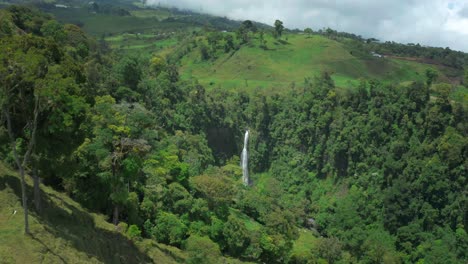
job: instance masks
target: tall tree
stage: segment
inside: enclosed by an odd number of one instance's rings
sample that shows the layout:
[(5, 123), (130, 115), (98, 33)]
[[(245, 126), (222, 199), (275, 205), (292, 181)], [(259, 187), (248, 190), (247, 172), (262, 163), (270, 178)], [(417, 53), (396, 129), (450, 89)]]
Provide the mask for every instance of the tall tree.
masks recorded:
[[(26, 193), (25, 170), (30, 163), (30, 159), (35, 147), (39, 116), (41, 109), (40, 105), (41, 101), (40, 89), (44, 83), (40, 80), (45, 76), (48, 63), (45, 57), (38, 51), (37, 46), (45, 44), (40, 39), (33, 37), (28, 36), (24, 37), (14, 37), (0, 42), (0, 46), (4, 52), (0, 53), (0, 80), (1, 84), (0, 97), (0, 105), (5, 119), (13, 156), (21, 178), (22, 201), (24, 211), (25, 233), (29, 234), (28, 210)], [(19, 149), (18, 144), (25, 143), (24, 149)], [(19, 49), (21, 45), (24, 49)]]
[(109, 184), (110, 190), (110, 200), (113, 206), (113, 222), (116, 226), (119, 221), (120, 210), (124, 206), (129, 194), (129, 184), (132, 179), (138, 172), (140, 168), (139, 162), (140, 156), (150, 150), (146, 140), (135, 137), (139, 134), (131, 128), (137, 128), (137, 126), (131, 126), (130, 113), (139, 106), (131, 105), (115, 105), (115, 99), (110, 96), (103, 96), (101, 97), (96, 97), (96, 103), (91, 113), (92, 133), (92, 137), (87, 139), (79, 148), (77, 152), (78, 157), (82, 159), (95, 159), (98, 163), (98, 169), (97, 173), (105, 183)]
[(266, 47), (267, 42), (265, 38), (265, 35), (263, 30), (261, 30), (259, 34), (260, 46), (261, 48), (266, 49), (267, 49), (267, 45)]
[(275, 29), (274, 33), (275, 38), (281, 38), (282, 34), (284, 29), (283, 22), (279, 20), (276, 20), (274, 24)]
[(240, 43), (247, 43), (251, 40), (250, 39), (249, 33), (251, 32), (255, 33), (257, 30), (257, 29), (253, 23), (249, 20), (245, 20), (247, 21), (243, 21), (239, 28), (237, 29), (236, 34), (237, 38), (242, 42)]
[(224, 49), (226, 53), (233, 49), (234, 49), (234, 42), (233, 38), (231, 34), (229, 34), (224, 37), (225, 41)]
[(431, 68), (429, 68), (425, 71), (426, 79), (426, 83), (429, 88), (437, 79), (438, 77), (438, 72), (435, 70)]

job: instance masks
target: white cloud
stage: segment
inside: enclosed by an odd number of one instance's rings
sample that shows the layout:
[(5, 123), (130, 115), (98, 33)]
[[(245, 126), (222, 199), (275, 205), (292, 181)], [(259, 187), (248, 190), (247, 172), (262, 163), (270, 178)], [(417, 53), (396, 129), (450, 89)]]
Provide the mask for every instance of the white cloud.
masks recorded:
[(367, 37), (375, 37), (382, 40), (389, 40), (406, 43), (417, 43), (434, 46), (447, 47), (468, 52), (468, 0), (378, 0), (290, 0), (286, 1), (274, 0), (225, 0), (221, 1), (215, 0), (149, 0), (149, 3), (159, 4), (224, 16), (234, 19), (243, 20), (248, 19), (272, 25), (276, 19), (282, 20), (287, 28), (301, 28), (310, 27), (316, 30), (322, 28), (330, 27), (337, 30), (353, 33)]

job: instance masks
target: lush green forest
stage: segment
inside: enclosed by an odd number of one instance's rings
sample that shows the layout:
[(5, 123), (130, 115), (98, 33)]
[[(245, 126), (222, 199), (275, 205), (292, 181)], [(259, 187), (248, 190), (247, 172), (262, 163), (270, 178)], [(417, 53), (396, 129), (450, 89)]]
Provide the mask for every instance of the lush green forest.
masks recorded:
[[(40, 257), (17, 256), (9, 250), (18, 236), (35, 236), (55, 226), (61, 238), (42, 242), (49, 249), (44, 254), (60, 262), (78, 262), (79, 257), (68, 259), (53, 245), (68, 241), (65, 253), (95, 256), (84, 262), (131, 263), (157, 262), (221, 263), (466, 263), (468, 259), (468, 92), (467, 54), (433, 49), (432, 59), (441, 63), (434, 65), (395, 59), (368, 58), (371, 50), (388, 54), (426, 58), (425, 48), (388, 43), (363, 42), (350, 35), (332, 31), (296, 33), (283, 28), (279, 20), (271, 27), (247, 21), (240, 23), (221, 19), (233, 32), (223, 32), (200, 20), (216, 24), (216, 18), (175, 13), (181, 17), (156, 19), (164, 25), (188, 25), (185, 32), (129, 39), (122, 34), (104, 37), (90, 35), (77, 25), (58, 22), (50, 15), (30, 7), (9, 5), (0, 11), (0, 104), (1, 108), (0, 147), (0, 188), (2, 207), (0, 221), (0, 254), (7, 255), (6, 262), (39, 261)], [(289, 73), (302, 62), (298, 59), (285, 67), (261, 69), (244, 61), (257, 56), (264, 63), (285, 62), (293, 53), (320, 58), (311, 62), (309, 73), (302, 69)], [(244, 187), (241, 180), (240, 154), (246, 129), (250, 131), (249, 162), (252, 184)], [(128, 20), (137, 10), (141, 20), (143, 12), (127, 6), (105, 6), (91, 11), (103, 16), (114, 15)], [(238, 73), (239, 77), (230, 77), (236, 68), (235, 58), (254, 73)], [(129, 49), (123, 41), (149, 41), (157, 44)], [(258, 80), (248, 85), (248, 76), (275, 75), (272, 81)], [(8, 220), (13, 209), (18, 224), (12, 230)], [(374, 64), (384, 65), (389, 73), (373, 72)], [(349, 59), (344, 65), (335, 60), (345, 56)], [(92, 230), (101, 230), (95, 239)], [(161, 8), (160, 15), (171, 10)], [(82, 244), (87, 238), (92, 246)], [(216, 70), (212, 75), (203, 73)]]

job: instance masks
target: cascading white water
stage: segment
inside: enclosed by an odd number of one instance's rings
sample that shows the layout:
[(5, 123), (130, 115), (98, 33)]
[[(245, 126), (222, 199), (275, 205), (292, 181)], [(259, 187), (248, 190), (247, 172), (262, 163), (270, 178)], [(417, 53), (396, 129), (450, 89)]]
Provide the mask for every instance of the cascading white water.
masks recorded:
[(247, 149), (249, 136), (249, 131), (247, 130), (245, 134), (244, 141), (244, 145), (241, 157), (241, 163), (243, 174), (242, 180), (243, 180), (244, 185), (248, 186), (250, 184), (248, 168), (248, 153)]

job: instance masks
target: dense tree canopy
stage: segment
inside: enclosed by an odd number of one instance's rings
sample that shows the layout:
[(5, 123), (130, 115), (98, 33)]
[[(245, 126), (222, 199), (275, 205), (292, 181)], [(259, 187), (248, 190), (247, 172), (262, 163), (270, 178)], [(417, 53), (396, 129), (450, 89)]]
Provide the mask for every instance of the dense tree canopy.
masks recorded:
[[(47, 16), (25, 8), (13, 7), (8, 10), (10, 18), (1, 32), (0, 75), (2, 116), (10, 116), (11, 124), (3, 117), (0, 133), (1, 153), (13, 166), (13, 151), (25, 156), (33, 127), (37, 129), (33, 161), (22, 164), (27, 173), (37, 169), (46, 184), (62, 190), (91, 210), (107, 214), (113, 223), (125, 222), (132, 227), (127, 232), (133, 238), (144, 237), (185, 249), (188, 255), (187, 263), (218, 263), (222, 254), (248, 261), (267, 263), (421, 263), (465, 263), (468, 258), (468, 203), (467, 192), (468, 144), (467, 105), (449, 98), (452, 85), (439, 83), (435, 72), (427, 71), (427, 81), (396, 84), (362, 80), (358, 86), (347, 89), (337, 88), (328, 72), (280, 94), (244, 93), (212, 88), (209, 93), (198, 82), (180, 80), (176, 64), (168, 57), (112, 54), (98, 49), (94, 41), (74, 25), (62, 25)], [(217, 52), (230, 52), (236, 45), (234, 38), (211, 32), (203, 39), (193, 41), (209, 57)], [(246, 127), (251, 131), (249, 154), (254, 186), (242, 186), (239, 159)], [(313, 261), (293, 253), (294, 246), (306, 229), (316, 236), (309, 254)], [(256, 29), (252, 21), (245, 21), (237, 33), (240, 42), (247, 42)], [(276, 35), (280, 38), (284, 28), (281, 21), (276, 21)], [(12, 144), (4, 144), (10, 141), (8, 126), (14, 131)]]

